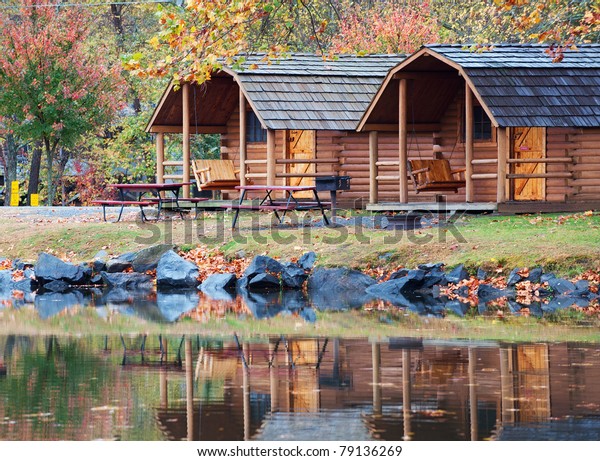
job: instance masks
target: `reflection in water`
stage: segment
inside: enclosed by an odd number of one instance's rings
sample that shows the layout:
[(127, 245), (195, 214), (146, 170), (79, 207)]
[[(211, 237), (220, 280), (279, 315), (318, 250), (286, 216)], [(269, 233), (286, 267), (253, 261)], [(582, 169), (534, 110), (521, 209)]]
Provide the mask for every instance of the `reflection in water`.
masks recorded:
[(600, 436), (600, 345), (572, 343), (512, 343), (440, 341), (400, 338), (384, 342), (370, 342), (366, 339), (343, 339), (276, 337), (259, 341), (213, 340), (196, 336), (34, 337), (0, 336), (0, 440), (80, 440), (103, 439), (142, 440), (455, 440), (549, 440), (572, 439), (597, 440)]

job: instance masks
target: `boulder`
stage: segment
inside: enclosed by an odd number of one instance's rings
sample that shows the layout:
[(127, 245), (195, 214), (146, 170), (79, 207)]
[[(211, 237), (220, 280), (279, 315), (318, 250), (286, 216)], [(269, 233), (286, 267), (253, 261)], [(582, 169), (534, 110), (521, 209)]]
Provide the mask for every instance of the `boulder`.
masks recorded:
[(257, 255), (259, 256), (255, 256), (246, 270), (243, 275), (251, 279), (258, 274), (262, 274), (267, 272), (279, 275), (283, 270), (284, 266), (280, 263), (274, 259), (270, 257), (262, 255)]
[(308, 293), (312, 303), (320, 309), (326, 309), (341, 310), (351, 308), (357, 308), (374, 298), (366, 292), (367, 288), (376, 283), (374, 279), (360, 272), (346, 268), (339, 268), (331, 269), (319, 268), (312, 273), (308, 280)]
[(230, 290), (235, 291), (237, 279), (235, 274), (225, 273), (218, 273), (216, 274), (212, 274), (204, 280), (204, 282), (200, 285), (199, 289), (204, 292), (215, 290)]
[(106, 262), (110, 259), (108, 254), (105, 250), (101, 250), (95, 254), (92, 260), (92, 267), (94, 271), (98, 273), (102, 271), (106, 270)]
[(197, 280), (199, 273), (197, 266), (191, 262), (184, 259), (172, 250), (168, 250), (160, 259), (157, 266), (156, 282), (158, 287), (196, 287), (198, 283)]
[(298, 265), (303, 269), (309, 271), (313, 268), (317, 258), (316, 252), (311, 251), (302, 255), (298, 261)]
[(542, 304), (541, 307), (544, 312), (556, 312), (554, 311), (565, 309), (575, 304), (575, 300), (572, 297), (560, 295), (553, 298), (546, 304)]
[(251, 278), (248, 284), (248, 289), (254, 291), (278, 291), (280, 288), (280, 282), (278, 278), (270, 274), (266, 273), (261, 273)]
[(556, 275), (553, 273), (547, 273), (540, 276), (540, 283), (544, 283), (548, 282), (552, 279), (556, 278)]
[(559, 294), (570, 293), (574, 292), (576, 290), (576, 286), (568, 280), (559, 278), (553, 278), (548, 281), (549, 286), (554, 292)]
[(468, 312), (470, 308), (470, 304), (468, 303), (461, 302), (457, 300), (453, 300), (446, 303), (445, 306), (446, 310), (455, 314), (462, 317)]
[(245, 303), (256, 319), (270, 318), (275, 316), (282, 312), (284, 309), (281, 302), (281, 295), (280, 291), (260, 292), (253, 292), (243, 291), (242, 295)]
[(91, 269), (87, 266), (67, 263), (54, 256), (47, 253), (41, 253), (35, 266), (35, 277), (42, 286), (56, 280), (60, 280), (70, 285), (80, 285), (88, 283), (91, 275)]
[(509, 275), (507, 279), (507, 285), (508, 287), (512, 287), (523, 280), (523, 276), (518, 273), (523, 269), (519, 268), (514, 268)]
[(542, 275), (543, 275), (543, 269), (540, 267), (535, 267), (529, 271), (529, 275), (526, 278), (526, 280), (531, 282), (534, 283), (540, 283)]
[(410, 269), (404, 268), (403, 268), (396, 271), (392, 272), (389, 277), (388, 280), (399, 279), (406, 276), (408, 274), (409, 270)]
[(157, 306), (164, 321), (170, 322), (174, 322), (180, 318), (184, 314), (195, 309), (198, 305), (199, 301), (199, 297), (196, 290), (176, 290), (178, 291), (163, 290), (159, 289), (157, 292)]
[(469, 275), (463, 264), (460, 264), (446, 274), (446, 280), (450, 283), (456, 284), (463, 280), (469, 279)]
[(304, 268), (297, 264), (291, 263), (287, 263), (284, 267), (281, 273), (282, 283), (285, 288), (296, 289), (301, 289), (308, 276)]
[(43, 319), (51, 318), (66, 309), (87, 305), (86, 298), (83, 293), (77, 290), (73, 290), (65, 293), (61, 293), (51, 292), (39, 294), (35, 297), (34, 304), (40, 318)]
[(447, 285), (447, 281), (445, 273), (439, 269), (435, 269), (426, 273), (422, 281), (421, 289), (427, 289), (432, 288), (437, 285)]
[(114, 273), (123, 272), (132, 268), (133, 266), (131, 262), (122, 259), (116, 258), (112, 258), (106, 262), (105, 267), (105, 271), (110, 273)]
[(12, 281), (12, 271), (10, 270), (0, 270), (0, 288), (7, 287), (9, 287)]
[(429, 263), (421, 264), (417, 265), (418, 269), (423, 270), (427, 272), (434, 271), (434, 270), (441, 271), (442, 269), (445, 265), (442, 261), (437, 263)]
[(483, 268), (480, 267), (477, 269), (476, 278), (481, 281), (486, 279), (488, 278), (488, 274), (487, 273)]
[(145, 274), (133, 273), (113, 273), (101, 272), (101, 276), (106, 286), (110, 288), (124, 288), (133, 290), (146, 288), (150, 288), (152, 285), (152, 281), (151, 277)]
[(366, 292), (376, 297), (394, 302), (393, 299), (404, 293), (412, 293), (421, 288), (424, 275), (424, 271), (420, 270), (411, 270), (403, 277), (397, 279), (393, 279), (376, 285), (372, 285), (366, 288)]
[(159, 261), (164, 254), (174, 249), (175, 246), (171, 244), (159, 244), (141, 250), (133, 254), (129, 259), (135, 272), (143, 272), (156, 269)]

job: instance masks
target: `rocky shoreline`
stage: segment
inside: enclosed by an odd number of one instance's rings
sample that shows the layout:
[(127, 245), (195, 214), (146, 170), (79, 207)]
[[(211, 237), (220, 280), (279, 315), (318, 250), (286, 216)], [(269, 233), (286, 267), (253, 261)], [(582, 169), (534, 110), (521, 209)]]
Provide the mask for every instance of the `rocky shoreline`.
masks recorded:
[[(102, 250), (90, 262), (78, 263), (66, 262), (48, 253), (41, 253), (35, 263), (0, 258), (0, 303), (18, 299), (22, 304), (31, 303), (41, 309), (50, 302), (52, 313), (66, 304), (84, 304), (87, 295), (104, 304), (155, 303), (162, 316), (171, 321), (200, 305), (200, 293), (214, 301), (232, 302), (239, 296), (257, 319), (288, 313), (296, 314), (310, 322), (316, 321), (316, 310), (340, 310), (388, 306), (404, 308), (423, 316), (444, 316), (450, 313), (461, 316), (470, 313), (502, 315), (508, 313), (538, 316), (573, 307), (598, 316), (598, 273), (590, 271), (573, 280), (558, 277), (539, 268), (514, 268), (507, 277), (490, 277), (481, 269), (470, 275), (463, 264), (446, 271), (443, 263), (422, 264), (415, 268), (399, 268), (376, 278), (372, 273), (345, 268), (316, 267), (317, 255), (313, 252), (306, 253), (296, 260), (283, 262), (261, 254), (248, 261), (243, 255), (236, 261), (206, 264), (201, 268), (194, 261), (199, 254), (177, 253), (173, 245), (157, 245), (139, 251), (112, 257)], [(150, 295), (156, 289), (156, 296)]]

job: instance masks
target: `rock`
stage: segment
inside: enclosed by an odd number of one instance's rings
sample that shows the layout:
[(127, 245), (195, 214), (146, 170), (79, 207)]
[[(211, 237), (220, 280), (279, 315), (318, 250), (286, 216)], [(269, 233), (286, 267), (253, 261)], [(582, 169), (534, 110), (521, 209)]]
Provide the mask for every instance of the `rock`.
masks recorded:
[(237, 279), (235, 274), (223, 273), (222, 274), (216, 273), (218, 274), (213, 274), (206, 278), (199, 288), (204, 292), (212, 290), (235, 290), (236, 286)]
[(247, 277), (242, 277), (237, 280), (236, 286), (236, 290), (239, 292), (247, 291), (249, 282), (249, 278)]
[(458, 283), (463, 280), (469, 279), (469, 275), (465, 268), (463, 264), (460, 264), (446, 274), (446, 280), (450, 283), (454, 283), (454, 284)]
[(540, 278), (540, 283), (543, 283), (548, 282), (552, 279), (556, 278), (555, 274), (553, 273), (546, 273), (548, 274), (543, 274)]
[(242, 259), (246, 258), (247, 254), (244, 250), (238, 250), (237, 252), (236, 250), (235, 257), (238, 259)]
[(573, 293), (574, 296), (583, 297), (588, 297), (590, 293), (589, 287), (590, 289), (589, 282), (586, 280), (578, 280), (575, 284), (575, 290)]
[(520, 304), (513, 300), (508, 300), (508, 304), (509, 308), (512, 313), (517, 313), (521, 310), (523, 306)]
[(324, 309), (341, 310), (351, 308), (357, 308), (373, 298), (365, 292), (368, 287), (376, 283), (375, 280), (361, 272), (345, 268), (339, 268), (331, 269), (319, 268), (314, 271), (308, 279), (308, 294), (313, 304), (320, 309)]
[(366, 292), (376, 297), (394, 302), (394, 298), (398, 298), (399, 295), (405, 293), (412, 293), (421, 288), (423, 279), (425, 272), (422, 270), (410, 270), (403, 278), (389, 280), (385, 282), (376, 285), (372, 285), (366, 288)]
[(523, 278), (521, 274), (518, 273), (521, 271), (521, 268), (516, 268), (512, 270), (507, 279), (507, 285), (508, 287), (512, 287), (523, 280)]
[(311, 251), (302, 255), (298, 261), (298, 264), (302, 269), (307, 270), (312, 270), (316, 261), (317, 257), (316, 253), (312, 251)]
[(559, 294), (570, 293), (574, 292), (576, 290), (576, 286), (571, 282), (565, 279), (557, 278), (553, 278), (548, 281), (550, 287), (554, 292)]
[(445, 273), (439, 269), (437, 269), (426, 273), (422, 281), (421, 289), (426, 289), (431, 288), (438, 285), (447, 285), (447, 281)]
[(278, 291), (280, 288), (280, 283), (279, 279), (272, 275), (267, 273), (263, 273), (255, 276), (249, 281), (248, 289), (254, 291), (260, 290), (258, 291)]
[(10, 270), (0, 270), (0, 288), (5, 287), (9, 287), (12, 281), (12, 271)]
[(61, 280), (55, 280), (53, 281), (48, 283), (43, 286), (43, 290), (45, 291), (59, 293), (63, 293), (69, 290), (70, 289), (70, 285), (65, 282)]
[(43, 319), (51, 318), (66, 309), (82, 306), (86, 304), (86, 298), (82, 292), (75, 290), (64, 293), (59, 293), (51, 292), (39, 294), (35, 297), (34, 304), (40, 318)]
[(160, 259), (157, 266), (156, 282), (158, 287), (196, 287), (198, 283), (197, 280), (199, 273), (197, 266), (191, 262), (184, 259), (170, 249)]
[(67, 263), (54, 256), (47, 253), (41, 253), (36, 264), (34, 269), (36, 278), (41, 285), (57, 280), (60, 280), (70, 285), (79, 285), (87, 283), (91, 274), (91, 268), (84, 266)]
[(18, 270), (24, 270), (28, 268), (30, 268), (34, 266), (35, 265), (27, 261), (22, 260), (21, 258), (16, 258), (18, 259), (13, 260), (12, 267), (13, 269)]
[(480, 303), (487, 303), (496, 299), (509, 295), (511, 292), (507, 290), (503, 290), (486, 284), (480, 284), (477, 291), (477, 295)]
[(101, 276), (106, 286), (110, 288), (125, 288), (134, 290), (135, 289), (150, 288), (152, 285), (152, 281), (151, 277), (145, 274), (135, 273), (113, 273), (101, 272)]
[(285, 288), (296, 289), (301, 289), (308, 276), (304, 269), (300, 266), (293, 263), (289, 263), (284, 266), (281, 276), (283, 285)]
[(476, 277), (478, 280), (482, 281), (487, 279), (488, 278), (488, 274), (487, 273), (483, 268), (479, 267), (477, 270)]
[(134, 271), (143, 273), (147, 271), (156, 269), (159, 261), (164, 254), (174, 249), (176, 247), (171, 244), (159, 244), (141, 250), (133, 254), (129, 260), (131, 263)]
[(103, 279), (101, 275), (99, 274), (95, 274), (90, 280), (90, 284), (93, 285), (103, 285)]
[(96, 272), (100, 272), (106, 270), (106, 263), (109, 259), (109, 257), (108, 253), (104, 250), (100, 250), (100, 251), (96, 253), (92, 260), (92, 267), (95, 273)]
[(422, 264), (418, 265), (418, 269), (423, 270), (427, 272), (435, 270), (440, 270), (446, 265), (442, 262), (437, 262), (439, 263), (430, 263)]
[(106, 262), (105, 267), (106, 272), (113, 273), (123, 272), (133, 268), (133, 266), (131, 262), (117, 258), (113, 258)]
[(453, 300), (446, 303), (445, 306), (446, 310), (447, 310), (453, 313), (462, 317), (467, 313), (470, 308), (470, 304), (468, 303), (464, 303), (457, 300)]
[(536, 267), (532, 269), (531, 269), (528, 276), (524, 279), (533, 283), (540, 283), (541, 278), (543, 274), (543, 269), (540, 267)]
[(279, 314), (283, 309), (281, 302), (281, 295), (280, 291), (262, 292), (252, 292), (244, 291), (242, 294), (245, 304), (250, 310), (255, 318), (260, 319), (273, 317)]
[(305, 308), (309, 308), (310, 306), (309, 302), (304, 292), (297, 290), (287, 290), (282, 293), (282, 303), (283, 307), (289, 311), (298, 311)]
[(462, 286), (456, 290), (457, 295), (460, 297), (464, 298), (468, 298), (469, 294), (469, 287), (467, 286)]
[(399, 279), (406, 276), (408, 274), (409, 270), (405, 268), (403, 268), (393, 272), (389, 277), (388, 280)]
[(283, 270), (283, 265), (274, 259), (263, 255), (259, 255), (254, 257), (249, 266), (246, 270), (243, 275), (251, 279), (255, 276), (267, 272), (279, 275)]

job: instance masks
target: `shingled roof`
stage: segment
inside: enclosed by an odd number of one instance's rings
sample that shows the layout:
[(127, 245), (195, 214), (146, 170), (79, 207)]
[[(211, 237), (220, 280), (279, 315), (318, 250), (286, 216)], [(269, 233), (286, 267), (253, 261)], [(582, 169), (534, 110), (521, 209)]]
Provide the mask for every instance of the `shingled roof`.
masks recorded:
[[(366, 108), (390, 69), (405, 57), (400, 55), (370, 55), (362, 56), (340, 55), (334, 60), (325, 60), (319, 56), (308, 54), (292, 54), (267, 63), (261, 55), (249, 55), (242, 69), (227, 67), (216, 73), (214, 77), (229, 75), (238, 83), (244, 92), (249, 103), (266, 128), (277, 130), (286, 129), (331, 130), (354, 130)], [(149, 124), (148, 129), (158, 120), (163, 125), (168, 114), (168, 108), (163, 108), (164, 103), (173, 99), (174, 95), (168, 96), (174, 91), (171, 85), (164, 95)], [(210, 92), (211, 81), (206, 85)]]
[(554, 63), (546, 52), (549, 47), (542, 45), (497, 45), (486, 51), (476, 52), (459, 45), (431, 45), (426, 48), (452, 61), (462, 68), (491, 112), (498, 125), (507, 127), (522, 126), (559, 126), (596, 127), (600, 126), (600, 44), (579, 45), (576, 50), (565, 50), (563, 61)]

